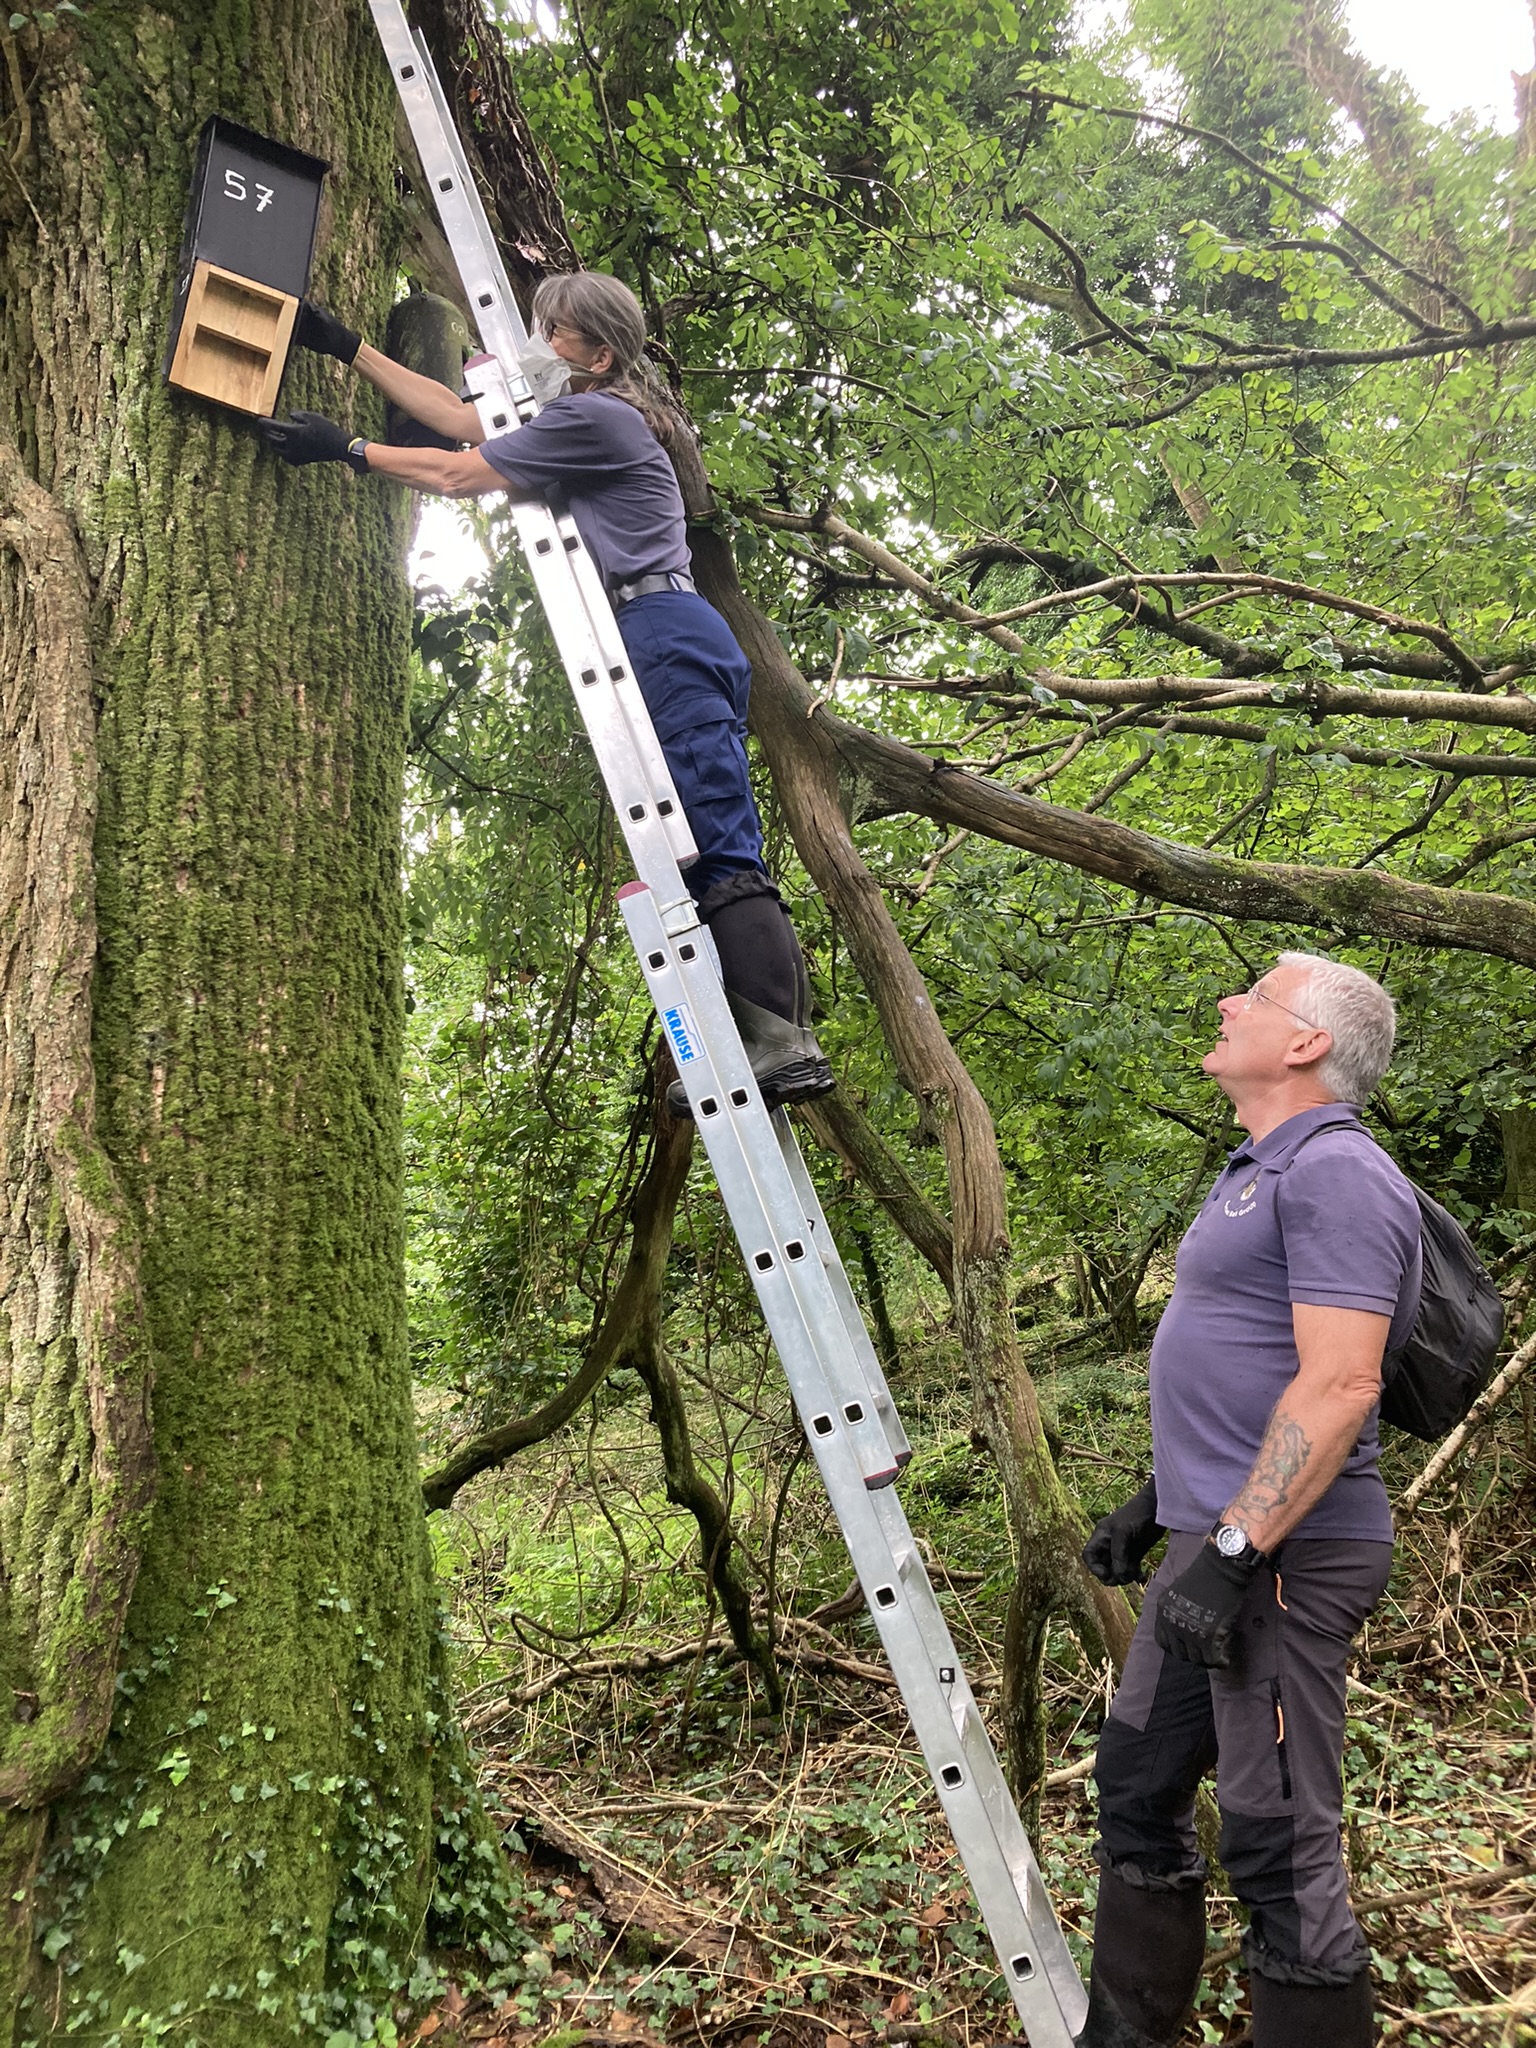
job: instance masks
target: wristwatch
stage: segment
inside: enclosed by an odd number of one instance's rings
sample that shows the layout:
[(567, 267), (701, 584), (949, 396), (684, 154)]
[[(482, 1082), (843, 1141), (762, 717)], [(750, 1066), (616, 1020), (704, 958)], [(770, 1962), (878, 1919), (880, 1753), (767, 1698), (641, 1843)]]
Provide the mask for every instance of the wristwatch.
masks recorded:
[(1256, 1569), (1267, 1562), (1266, 1555), (1252, 1544), (1245, 1530), (1232, 1523), (1218, 1523), (1210, 1533), (1210, 1539), (1222, 1557), (1229, 1561)]
[(348, 444), (345, 458), (354, 471), (360, 475), (368, 473), (369, 466), (366, 455), (366, 441), (364, 437), (358, 436), (351, 439)]

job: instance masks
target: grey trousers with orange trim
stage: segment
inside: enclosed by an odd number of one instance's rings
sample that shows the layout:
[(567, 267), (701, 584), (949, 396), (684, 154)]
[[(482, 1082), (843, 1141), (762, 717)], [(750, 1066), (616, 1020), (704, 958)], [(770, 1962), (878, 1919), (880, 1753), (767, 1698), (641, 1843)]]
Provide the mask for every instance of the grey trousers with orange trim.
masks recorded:
[(1391, 1562), (1391, 1544), (1327, 1539), (1288, 1540), (1254, 1582), (1239, 1618), (1234, 1664), (1223, 1672), (1188, 1664), (1161, 1651), (1152, 1632), (1157, 1596), (1194, 1559), (1204, 1535), (1175, 1531), (1153, 1580), (1100, 1741), (1095, 1775), (1099, 1798), (1098, 1862), (1131, 1887), (1159, 1891), (1199, 1887), (1206, 1875), (1193, 1826), (1195, 1790), (1214, 1766), (1221, 1819), (1220, 1858), (1252, 1921), (1244, 1947), (1249, 1968), (1282, 1983), (1323, 1986), (1348, 1983), (1368, 1967), (1369, 1951), (1350, 1907), (1341, 1844), (1346, 1669), (1351, 1642), (1385, 1590)]

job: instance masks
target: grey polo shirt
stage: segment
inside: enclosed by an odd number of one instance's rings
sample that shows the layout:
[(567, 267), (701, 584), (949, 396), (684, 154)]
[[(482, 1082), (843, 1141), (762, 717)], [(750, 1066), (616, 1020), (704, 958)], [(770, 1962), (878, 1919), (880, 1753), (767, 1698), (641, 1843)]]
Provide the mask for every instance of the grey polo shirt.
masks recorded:
[[(1159, 1521), (1172, 1530), (1208, 1530), (1252, 1471), (1271, 1411), (1299, 1368), (1291, 1310), (1298, 1303), (1363, 1310), (1391, 1317), (1388, 1349), (1405, 1341), (1417, 1311), (1421, 1270), (1419, 1213), (1412, 1188), (1364, 1128), (1353, 1106), (1335, 1103), (1301, 1111), (1261, 1139), (1235, 1149), (1178, 1249), (1175, 1287), (1154, 1339), (1150, 1368), (1151, 1412)], [(1392, 1539), (1391, 1515), (1378, 1464), (1377, 1416), (1373, 1411), (1337, 1480), (1293, 1534), (1302, 1538)]]
[(481, 443), (479, 452), (498, 474), (522, 489), (562, 495), (608, 590), (647, 574), (692, 570), (682, 499), (672, 464), (640, 413), (622, 399), (601, 391), (558, 396), (521, 428)]

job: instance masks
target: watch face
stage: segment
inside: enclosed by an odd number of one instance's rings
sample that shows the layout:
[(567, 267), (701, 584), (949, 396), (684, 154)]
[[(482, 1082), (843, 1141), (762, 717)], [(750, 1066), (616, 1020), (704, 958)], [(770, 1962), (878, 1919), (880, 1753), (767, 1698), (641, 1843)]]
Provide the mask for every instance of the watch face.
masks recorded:
[(1238, 1557), (1248, 1546), (1248, 1538), (1242, 1529), (1234, 1525), (1221, 1525), (1214, 1533), (1214, 1542), (1221, 1554), (1229, 1558)]

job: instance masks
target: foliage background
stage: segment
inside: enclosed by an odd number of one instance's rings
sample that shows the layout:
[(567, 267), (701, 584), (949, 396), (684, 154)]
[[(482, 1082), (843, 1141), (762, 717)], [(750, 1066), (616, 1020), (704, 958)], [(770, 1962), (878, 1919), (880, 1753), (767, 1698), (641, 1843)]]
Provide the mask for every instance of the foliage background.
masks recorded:
[[(626, 276), (647, 302), (660, 366), (696, 419), (743, 577), (801, 671), (840, 713), (1015, 788), (1196, 847), (1531, 897), (1531, 742), (1525, 732), (1320, 713), (1312, 684), (1516, 691), (1533, 660), (1530, 347), (1470, 347), (1380, 364), (1333, 361), (1526, 308), (1532, 135), (1428, 122), (1401, 86), (1360, 66), (1328, 6), (1134, 0), (1125, 37), (1087, 44), (1059, 8), (759, 1), (644, 8), (586, 1), (549, 37), (506, 19), (527, 114), (556, 168), (583, 260)], [(556, 2012), (621, 2031), (683, 2018), (706, 2038), (757, 2029), (954, 2038), (1007, 2025), (930, 1797), (895, 1748), (900, 1722), (870, 1671), (869, 1625), (838, 1612), (846, 1571), (707, 1176), (693, 1175), (665, 1282), (665, 1344), (685, 1386), (695, 1452), (726, 1501), (791, 1688), (781, 1721), (727, 1653), (692, 1522), (667, 1500), (640, 1380), (616, 1371), (568, 1429), (468, 1490), (433, 1526), (452, 1590), (467, 1709), (522, 1849), (535, 1944), (483, 2007), (485, 2025), (546, 2032)], [(1091, 1517), (1130, 1492), (1146, 1466), (1145, 1347), (1172, 1279), (1171, 1252), (1234, 1128), (1199, 1068), (1219, 995), (1250, 983), (1284, 946), (1330, 951), (1385, 979), (1400, 1003), (1399, 1054), (1366, 1114), (1377, 1136), (1513, 1276), (1512, 1335), (1523, 1320), (1533, 1192), (1522, 1137), (1536, 1092), (1526, 969), (1475, 951), (1422, 950), (1337, 920), (1321, 933), (1174, 907), (910, 815), (859, 814), (856, 837), (996, 1122), (1010, 1187), (1016, 1312), (1058, 1460)], [(480, 526), (494, 566), (464, 594), (422, 596), (409, 834), (412, 1339), (429, 1454), (546, 1401), (575, 1372), (612, 1293), (648, 1137), (650, 1022), (610, 901), (623, 864), (523, 577), (493, 511)], [(1529, 1613), (1506, 1568), (1530, 1524), (1532, 1420), (1527, 1393), (1406, 1529), (1394, 1592), (1362, 1648), (1347, 1763), (1349, 1851), (1357, 1895), (1408, 1900), (1371, 1922), (1390, 2038), (1510, 2040), (1529, 2001)], [(985, 1690), (1013, 1563), (997, 1485), (975, 1442), (944, 1288), (835, 1157), (812, 1162), (919, 1452), (905, 1492)], [(806, 944), (839, 1077), (935, 1205), (946, 1192), (935, 1134), (897, 1074), (835, 921), (801, 869), (762, 773), (772, 857)], [(1057, 1629), (1047, 1668), (1055, 1772), (1041, 1839), (1074, 1932), (1091, 1924), (1091, 1814), (1081, 1775), (1109, 1680)], [(1053, 603), (1012, 624), (1023, 646), (1002, 652), (816, 529), (825, 508), (989, 615), (1114, 574), (1263, 573), (1316, 596), (1221, 586)], [(1240, 674), (1269, 684), (1213, 732), (1103, 708), (1094, 683)], [(667, 1928), (621, 1943), (600, 1852), (649, 1873), (650, 1892), (740, 1933), (741, 1965)], [(1217, 1909), (1199, 2037), (1243, 2038), (1230, 1906)], [(1407, 1485), (1423, 1453), (1398, 1443), (1389, 1476)], [(1151, 105), (1171, 126), (1103, 112)]]

